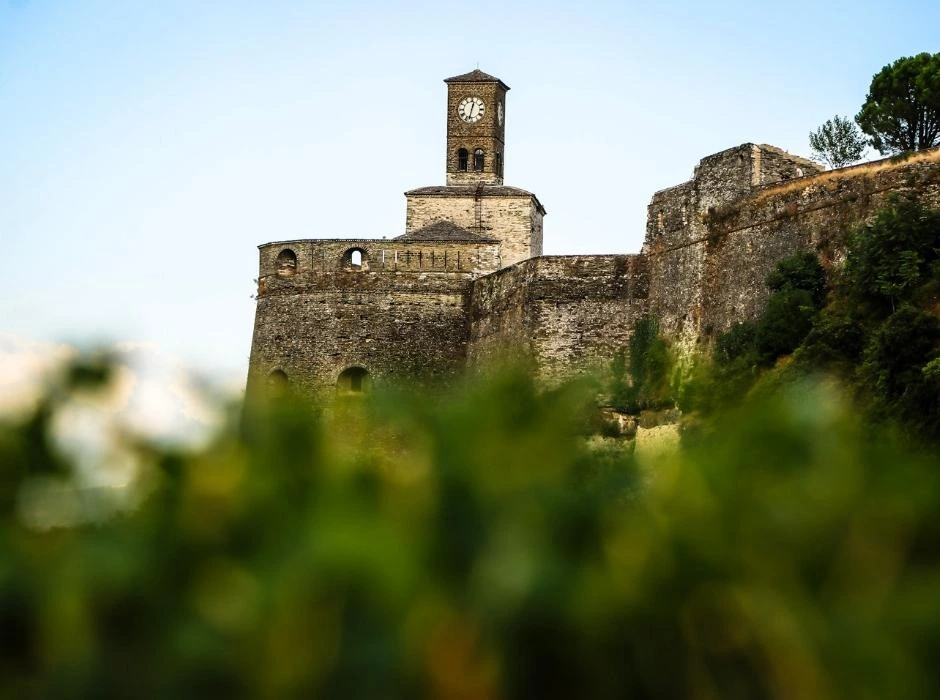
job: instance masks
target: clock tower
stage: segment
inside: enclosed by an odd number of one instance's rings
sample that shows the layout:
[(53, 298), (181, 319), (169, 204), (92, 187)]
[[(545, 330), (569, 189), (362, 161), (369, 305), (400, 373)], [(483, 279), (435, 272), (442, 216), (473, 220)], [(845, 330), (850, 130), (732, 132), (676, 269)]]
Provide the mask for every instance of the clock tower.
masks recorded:
[[(497, 267), (505, 267), (542, 254), (544, 208), (534, 194), (521, 188), (505, 185), (503, 180), (505, 117), (505, 97), (509, 87), (497, 78), (477, 70), (446, 79), (447, 99), (446, 185), (423, 187), (406, 191), (406, 232), (400, 239), (438, 242), (471, 241), (481, 244), (499, 242)], [(481, 268), (473, 274), (486, 274)]]
[(446, 185), (474, 185), (478, 184), (499, 185), (503, 184), (505, 115), (505, 98), (509, 87), (497, 78), (476, 69), (468, 73), (449, 78), (444, 81), (448, 85), (447, 122)]

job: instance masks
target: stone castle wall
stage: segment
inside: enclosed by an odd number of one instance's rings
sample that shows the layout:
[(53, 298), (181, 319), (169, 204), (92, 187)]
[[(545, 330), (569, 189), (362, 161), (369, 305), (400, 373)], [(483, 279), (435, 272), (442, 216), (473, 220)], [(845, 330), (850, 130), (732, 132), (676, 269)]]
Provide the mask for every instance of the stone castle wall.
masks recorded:
[[(659, 318), (661, 329), (681, 353), (707, 348), (714, 337), (735, 322), (756, 318), (766, 303), (765, 277), (779, 260), (803, 249), (816, 251), (827, 266), (840, 263), (846, 230), (867, 220), (891, 193), (915, 192), (926, 203), (940, 207), (940, 149), (917, 154), (905, 160), (886, 160), (828, 172), (772, 147), (747, 144), (702, 159), (689, 182), (655, 193), (650, 204), (646, 239), (640, 255), (541, 256), (541, 206), (532, 194), (513, 188), (500, 188), (489, 197), (467, 197), (464, 188), (426, 188), (408, 193), (408, 238), (385, 240), (309, 240), (261, 245), (258, 302), (250, 367), (250, 384), (279, 369), (302, 391), (311, 395), (334, 392), (340, 372), (353, 366), (365, 369), (375, 381), (448, 381), (469, 367), (475, 370), (508, 359), (526, 363), (543, 381), (607, 366), (617, 352), (627, 347), (637, 319), (648, 313)], [(466, 240), (434, 240), (434, 223), (447, 220), (471, 232)], [(361, 264), (353, 264), (352, 250), (362, 253)]]
[(504, 361), (525, 362), (543, 380), (555, 379), (574, 372), (588, 371), (607, 364), (612, 356), (628, 343), (635, 322), (648, 309), (648, 272), (645, 257), (637, 255), (606, 255), (602, 256), (549, 256), (532, 259), (474, 282), (470, 303), (471, 324), (468, 363), (473, 369)]
[[(655, 194), (650, 205), (645, 252), (651, 260), (651, 312), (660, 317), (662, 329), (688, 351), (704, 345), (735, 322), (756, 318), (769, 298), (764, 279), (778, 261), (800, 250), (815, 250), (828, 265), (838, 261), (843, 252), (846, 231), (870, 218), (890, 193), (916, 192), (923, 201), (940, 207), (940, 151), (925, 152), (904, 160), (885, 160), (837, 170), (794, 177), (804, 170), (795, 158), (789, 167), (785, 159), (761, 146), (762, 167), (749, 170), (754, 182), (767, 184), (745, 187), (748, 169), (735, 160), (743, 146), (703, 160), (691, 182)], [(792, 177), (774, 182), (783, 172)]]
[[(375, 381), (447, 381), (463, 370), (470, 327), (466, 313), (471, 279), (498, 267), (498, 244), (423, 241), (321, 240), (279, 242), (261, 246), (259, 289), (250, 363), (249, 387), (265, 379), (273, 370), (284, 372), (291, 383), (309, 396), (333, 393), (340, 372), (351, 367), (364, 367)], [(285, 249), (296, 254), (296, 267), (284, 269), (277, 261)], [(352, 266), (348, 252), (359, 249), (365, 253), (360, 267)]]
[[(648, 209), (647, 229), (643, 252), (650, 257), (650, 310), (660, 321), (663, 332), (674, 340), (683, 351), (692, 351), (704, 338), (702, 331), (712, 323), (704, 315), (707, 306), (705, 277), (708, 249), (704, 244), (709, 237), (706, 215), (748, 195), (764, 183), (795, 179), (820, 171), (819, 166), (767, 145), (745, 144), (704, 158), (698, 164), (690, 181), (654, 194)], [(740, 260), (742, 267), (751, 263)]]
[(339, 271), (353, 272), (349, 255), (352, 250), (360, 250), (363, 254), (362, 271), (392, 273), (397, 272), (438, 273), (454, 273), (466, 277), (490, 273), (499, 268), (500, 252), (498, 243), (494, 241), (466, 242), (462, 241), (346, 239), (322, 239), (274, 242), (260, 246), (260, 280), (278, 274), (278, 256), (285, 250), (291, 250), (297, 257), (296, 271), (298, 275)]

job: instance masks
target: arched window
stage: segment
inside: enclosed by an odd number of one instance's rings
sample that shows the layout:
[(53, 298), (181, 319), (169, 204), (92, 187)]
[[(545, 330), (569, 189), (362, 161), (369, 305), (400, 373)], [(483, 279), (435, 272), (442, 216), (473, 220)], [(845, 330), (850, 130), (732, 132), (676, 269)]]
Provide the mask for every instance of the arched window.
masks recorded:
[(290, 249), (283, 249), (278, 255), (276, 260), (277, 274), (280, 276), (292, 276), (296, 273), (297, 263), (297, 255)]
[(289, 385), (287, 374), (282, 369), (275, 369), (268, 374), (266, 384), (267, 393), (272, 396), (276, 397), (284, 395), (288, 389)]
[(479, 172), (483, 171), (484, 165), (484, 151), (481, 149), (476, 149), (474, 152), (474, 171)]
[(497, 152), (495, 155), (495, 172), (497, 176), (502, 176), (502, 168), (501, 153)]
[(468, 171), (468, 153), (467, 149), (462, 148), (458, 150), (458, 170), (464, 172)]
[(351, 248), (344, 253), (342, 263), (346, 269), (356, 271), (361, 271), (368, 268), (367, 264), (368, 258), (366, 251), (360, 248)]
[(368, 389), (369, 379), (369, 375), (368, 371), (361, 367), (350, 367), (342, 371), (338, 377), (337, 386), (338, 392), (356, 394), (362, 393)]

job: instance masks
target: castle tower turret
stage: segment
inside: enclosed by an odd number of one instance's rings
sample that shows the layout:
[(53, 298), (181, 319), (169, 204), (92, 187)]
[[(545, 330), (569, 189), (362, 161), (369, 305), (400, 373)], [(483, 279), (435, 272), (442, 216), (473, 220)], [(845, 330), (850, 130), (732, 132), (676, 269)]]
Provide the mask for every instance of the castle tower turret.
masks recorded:
[(533, 193), (503, 184), (505, 117), (505, 98), (509, 87), (499, 79), (477, 69), (468, 73), (446, 79), (447, 97), (446, 185), (425, 187), (406, 191), (407, 207), (404, 239), (433, 239), (446, 230), (450, 239), (461, 236), (467, 240), (494, 240), (500, 243), (499, 266), (504, 267), (542, 254), (544, 208)]
[(503, 184), (505, 116), (505, 94), (510, 88), (497, 78), (476, 69), (468, 73), (449, 78), (444, 81), (448, 87), (447, 122), (446, 185), (484, 184), (499, 185)]

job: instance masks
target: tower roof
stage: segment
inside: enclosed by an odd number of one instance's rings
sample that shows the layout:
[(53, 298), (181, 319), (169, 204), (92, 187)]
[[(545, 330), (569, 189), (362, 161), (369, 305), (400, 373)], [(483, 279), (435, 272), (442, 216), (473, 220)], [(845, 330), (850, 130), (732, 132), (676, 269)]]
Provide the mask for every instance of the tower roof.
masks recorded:
[(394, 240), (429, 241), (459, 241), (492, 242), (496, 240), (476, 234), (447, 220), (441, 220), (400, 236)]
[(502, 86), (503, 89), (507, 91), (510, 89), (503, 81), (478, 69), (476, 69), (470, 72), (445, 79), (444, 83), (490, 83), (495, 82)]

